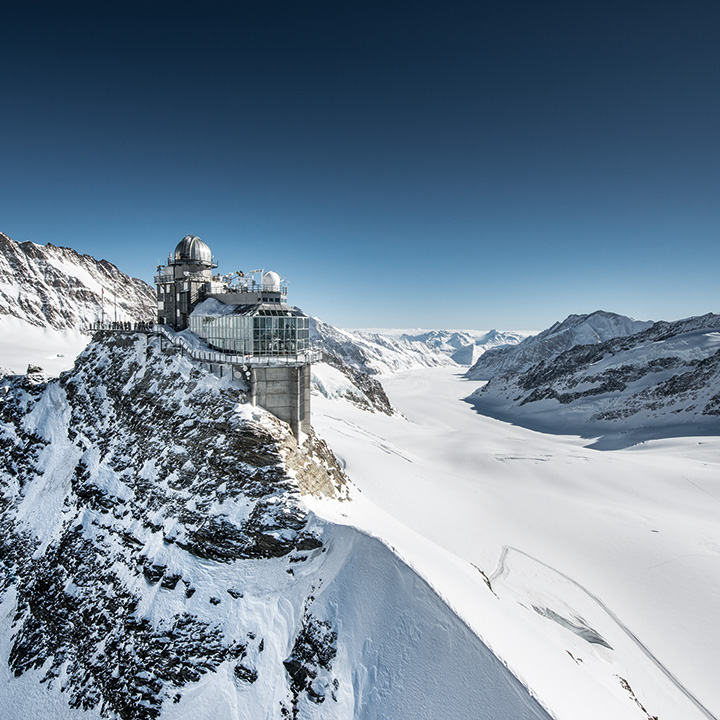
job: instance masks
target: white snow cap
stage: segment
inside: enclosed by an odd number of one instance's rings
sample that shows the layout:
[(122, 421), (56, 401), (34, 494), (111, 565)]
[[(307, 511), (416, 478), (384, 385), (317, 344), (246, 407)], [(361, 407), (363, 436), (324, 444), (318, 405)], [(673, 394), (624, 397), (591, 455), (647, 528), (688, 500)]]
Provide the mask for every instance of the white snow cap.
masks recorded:
[(263, 275), (263, 289), (270, 291), (279, 291), (281, 279), (278, 273), (273, 271), (269, 271)]

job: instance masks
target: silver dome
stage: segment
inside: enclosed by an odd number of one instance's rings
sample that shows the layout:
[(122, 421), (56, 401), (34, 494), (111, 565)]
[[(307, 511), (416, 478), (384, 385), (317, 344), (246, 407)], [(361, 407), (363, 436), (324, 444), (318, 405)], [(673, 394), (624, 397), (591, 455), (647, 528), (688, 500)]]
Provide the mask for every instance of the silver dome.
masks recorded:
[(208, 245), (197, 236), (187, 235), (180, 242), (176, 247), (174, 253), (174, 262), (193, 263), (212, 266), (212, 254)]

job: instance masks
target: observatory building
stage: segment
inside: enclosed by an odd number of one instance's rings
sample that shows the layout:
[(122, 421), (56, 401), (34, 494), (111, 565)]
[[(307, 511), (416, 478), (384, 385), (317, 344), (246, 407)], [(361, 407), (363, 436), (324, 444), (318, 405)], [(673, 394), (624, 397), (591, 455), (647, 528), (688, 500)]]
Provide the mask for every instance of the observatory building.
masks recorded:
[(228, 275), (213, 275), (212, 271), (217, 267), (209, 247), (200, 238), (188, 235), (183, 238), (168, 258), (167, 266), (158, 266), (155, 279), (157, 290), (158, 322), (179, 331), (188, 329), (207, 343), (211, 349), (221, 354), (224, 363), (249, 369), (252, 401), (289, 423), (297, 437), (310, 428), (310, 394), (311, 362), (318, 359), (309, 342), (309, 317), (301, 311), (286, 304), (287, 286), (277, 273), (257, 271), (232, 273)]

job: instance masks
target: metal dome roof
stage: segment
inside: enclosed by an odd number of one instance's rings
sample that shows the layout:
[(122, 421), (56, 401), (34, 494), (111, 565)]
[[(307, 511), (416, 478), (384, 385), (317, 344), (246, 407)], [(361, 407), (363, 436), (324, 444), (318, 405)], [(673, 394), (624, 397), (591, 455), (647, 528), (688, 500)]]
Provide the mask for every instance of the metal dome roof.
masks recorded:
[(187, 235), (180, 242), (176, 247), (174, 253), (174, 258), (175, 262), (182, 262), (195, 263), (212, 266), (212, 254), (208, 245), (197, 236)]

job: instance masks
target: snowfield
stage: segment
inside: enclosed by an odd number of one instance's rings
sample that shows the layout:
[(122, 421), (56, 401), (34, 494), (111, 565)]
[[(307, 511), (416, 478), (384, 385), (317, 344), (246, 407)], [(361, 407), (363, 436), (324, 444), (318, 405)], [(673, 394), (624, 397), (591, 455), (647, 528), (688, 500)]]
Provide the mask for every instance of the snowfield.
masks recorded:
[(455, 367), (410, 370), (381, 380), (402, 416), (373, 415), (322, 396), (313, 398), (313, 424), (341, 461), (359, 492), (351, 503), (307, 500), (315, 512), (333, 521), (350, 524), (381, 539), (425, 579), (529, 688), (554, 717), (567, 720), (620, 718), (686, 720), (720, 716), (720, 616), (720, 437), (660, 439), (619, 450), (599, 451), (577, 436), (544, 434), (480, 415), (462, 400), (483, 383), (462, 378)]
[(56, 375), (72, 367), (76, 357), (87, 344), (89, 337), (79, 330), (67, 329), (58, 329), (33, 325), (22, 319), (6, 315), (0, 315), (0, 371), (4, 370), (9, 373), (20, 374), (25, 373), (29, 364), (39, 366), (49, 375)]

